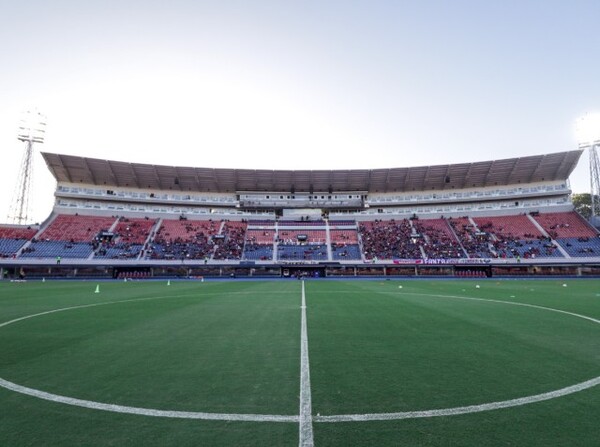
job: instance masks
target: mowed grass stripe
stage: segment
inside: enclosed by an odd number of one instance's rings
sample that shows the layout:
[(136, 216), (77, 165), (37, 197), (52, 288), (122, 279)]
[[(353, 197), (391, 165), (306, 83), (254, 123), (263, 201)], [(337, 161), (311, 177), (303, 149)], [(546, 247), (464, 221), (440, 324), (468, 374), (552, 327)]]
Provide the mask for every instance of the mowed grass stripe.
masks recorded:
[[(337, 292), (332, 289), (311, 294), (309, 289), (309, 320), (311, 324), (311, 370), (313, 377), (313, 409), (322, 414), (373, 413), (421, 410), (469, 405), (510, 399), (550, 391), (577, 383), (600, 375), (600, 328), (581, 319), (542, 310), (486, 302), (457, 300), (413, 295), (384, 283), (366, 282), (359, 285), (351, 293)], [(419, 284), (419, 293), (424, 293), (423, 284)]]
[[(443, 299), (412, 296), (408, 293), (463, 295), (529, 303), (557, 308), (598, 318), (600, 314), (599, 281), (568, 281), (568, 287), (562, 288), (562, 281), (481, 281), (481, 289), (475, 289), (476, 281), (310, 281), (306, 283), (313, 414), (363, 413), (375, 400), (364, 392), (365, 402), (356, 402), (357, 411), (324, 411), (323, 401), (335, 410), (348, 403), (340, 397), (327, 394), (339, 384), (321, 382), (318, 377), (324, 365), (315, 358), (334, 351), (328, 347), (349, 331), (349, 327), (357, 323), (353, 349), (361, 345), (361, 335), (367, 334), (376, 356), (363, 356), (364, 363), (396, 355), (393, 349), (387, 352), (376, 344), (387, 338), (397, 342), (394, 318), (407, 318), (394, 312), (397, 307), (441, 319), (465, 320), (464, 326), (472, 330), (482, 323), (475, 317), (489, 315), (486, 302), (464, 314), (465, 305)], [(0, 445), (217, 445), (298, 445), (298, 423), (192, 421), (136, 416), (89, 410), (40, 400), (0, 388)], [(315, 445), (423, 445), (436, 446), (459, 445), (597, 445), (597, 416), (600, 406), (600, 387), (595, 387), (569, 396), (519, 407), (467, 415), (409, 420), (330, 423), (314, 423)], [(295, 331), (296, 351), (290, 373), (295, 375), (291, 411), (278, 413), (297, 414), (299, 379), (299, 338), (300, 316), (299, 281), (253, 282), (171, 282), (159, 282), (100, 283), (101, 294), (94, 294), (95, 282), (78, 283), (56, 282), (17, 284), (0, 283), (0, 322), (43, 311), (80, 304), (99, 303), (151, 296), (156, 298), (146, 302), (148, 321), (153, 321), (152, 312), (162, 310), (167, 320), (179, 321), (186, 308), (193, 317), (203, 300), (208, 312), (222, 313), (227, 302), (235, 309), (255, 305), (254, 295), (267, 297), (267, 301), (257, 300), (258, 307), (279, 295), (282, 299), (273, 303), (273, 316), (259, 322), (267, 326), (282, 313), (289, 326), (280, 332)], [(571, 317), (565, 315), (555, 326), (555, 338), (565, 335), (564, 344), (572, 367), (563, 375), (549, 374), (548, 383), (569, 380), (578, 374), (585, 375), (580, 367), (594, 369), (598, 352), (596, 331), (577, 346), (577, 336), (558, 333)], [(351, 383), (359, 389), (371, 380), (370, 386), (382, 379), (382, 404), (389, 398), (388, 374), (366, 376), (360, 373), (360, 362), (340, 357), (326, 366), (335, 371), (357, 368)], [(542, 333), (532, 331), (533, 346), (542, 341), (540, 352), (565, 352)], [(517, 319), (515, 325), (544, 327), (543, 316), (532, 310), (532, 317)], [(491, 318), (491, 335), (512, 332), (499, 315)], [(20, 336), (27, 336), (33, 323), (41, 324), (43, 318), (20, 322)], [(465, 371), (456, 376), (478, 386)], [(125, 302), (105, 307), (129, 306), (129, 312), (141, 312)], [(6, 328), (0, 328), (0, 348), (8, 343), (3, 333)], [(132, 332), (150, 330), (141, 324), (131, 326)], [(578, 329), (593, 324), (574, 318)], [(30, 358), (45, 354), (33, 345)], [(248, 343), (249, 355), (255, 355), (256, 343)], [(0, 377), (4, 367), (13, 368), (11, 363), (3, 363), (0, 356)], [(181, 303), (160, 309), (161, 301)], [(288, 310), (298, 316), (293, 322), (286, 317)], [(260, 409), (252, 413), (276, 414), (275, 411)], [(506, 309), (502, 312), (509, 324), (513, 319)], [(89, 343), (84, 336), (73, 345)], [(106, 321), (106, 336), (114, 331)], [(41, 330), (35, 343), (41, 342), (45, 334)], [(428, 325), (416, 329), (427, 335)], [(18, 356), (12, 358), (17, 364), (25, 359)], [(70, 318), (63, 321), (64, 325), (75, 324)], [(530, 341), (517, 337), (517, 344)], [(422, 392), (423, 401), (431, 395)], [(104, 318), (112, 321), (110, 311)], [(114, 335), (124, 329), (117, 326)], [(70, 330), (64, 337), (75, 336)], [(279, 385), (271, 383), (270, 390)]]
[[(2, 377), (27, 386), (79, 398), (132, 406), (189, 411), (284, 414), (297, 414), (300, 315), (299, 311), (300, 297), (298, 284), (275, 287), (256, 283), (244, 291), (237, 283), (225, 283), (202, 294), (203, 288), (199, 287), (198, 297), (194, 297), (125, 303), (70, 311), (44, 316), (4, 328), (0, 337), (8, 342), (2, 344)], [(154, 293), (164, 293), (175, 289), (155, 288)], [(19, 344), (30, 349), (11, 349)], [(146, 288), (145, 295), (153, 292)]]
[[(218, 296), (239, 294), (246, 295), (256, 293), (276, 296), (288, 294), (294, 295), (298, 293), (292, 283), (241, 282), (237, 283), (226, 282), (172, 281), (168, 287), (166, 281), (135, 281), (131, 282), (111, 281), (107, 282), (85, 281), (70, 281), (52, 280), (54, 281), (19, 283), (0, 282), (0, 304), (2, 311), (0, 315), (0, 323), (27, 315), (67, 307), (95, 303), (101, 303), (134, 300), (140, 298), (158, 299), (175, 298), (188, 295), (195, 297), (200, 290), (203, 295), (213, 294)], [(97, 285), (101, 289), (99, 294), (94, 293)]]

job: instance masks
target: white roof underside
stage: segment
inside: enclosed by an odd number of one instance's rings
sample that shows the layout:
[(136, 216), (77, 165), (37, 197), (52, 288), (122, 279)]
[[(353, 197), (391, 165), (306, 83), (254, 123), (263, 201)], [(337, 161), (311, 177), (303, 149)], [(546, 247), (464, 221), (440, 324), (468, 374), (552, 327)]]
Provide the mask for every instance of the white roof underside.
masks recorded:
[(567, 180), (581, 157), (583, 150), (574, 150), (565, 152), (482, 162), (400, 168), (344, 170), (274, 170), (228, 169), (155, 165), (90, 158), (44, 152), (42, 155), (50, 171), (58, 182), (77, 183), (110, 187), (132, 187), (144, 189), (234, 193), (254, 191), (258, 192), (289, 191), (305, 192), (338, 191), (397, 192), (456, 189)]

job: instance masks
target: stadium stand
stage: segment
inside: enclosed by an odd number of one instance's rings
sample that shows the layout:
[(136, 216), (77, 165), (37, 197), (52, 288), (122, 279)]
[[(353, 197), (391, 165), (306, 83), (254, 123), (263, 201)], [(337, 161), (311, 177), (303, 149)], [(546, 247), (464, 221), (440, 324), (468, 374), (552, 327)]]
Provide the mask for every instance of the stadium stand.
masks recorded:
[(270, 275), (278, 268), (294, 269), (296, 264), (337, 270), (340, 275), (375, 275), (401, 271), (407, 274), (481, 277), (491, 273), (480, 265), (508, 266), (500, 271), (519, 276), (533, 271), (520, 268), (511, 270), (511, 264), (531, 265), (541, 258), (544, 265), (600, 262), (600, 239), (597, 231), (573, 211), (568, 179), (581, 155), (581, 150), (485, 162), (420, 167), (339, 171), (285, 171), (218, 169), (144, 165), (47, 153), (43, 154), (47, 166), (58, 182), (53, 213), (39, 229), (0, 228), (0, 256), (3, 262), (46, 262), (59, 256), (85, 265), (120, 266), (114, 277), (143, 278), (155, 276), (151, 268), (162, 269), (157, 276), (169, 275), (176, 261), (190, 277), (210, 272), (223, 275), (257, 266)]
[(300, 244), (298, 245), (278, 244), (278, 252), (277, 256), (279, 261), (324, 261), (328, 259), (327, 246), (323, 244)]
[[(318, 229), (290, 229), (289, 227), (295, 227), (300, 226), (305, 222), (296, 222), (286, 221), (280, 225), (284, 225), (288, 228), (279, 229), (276, 240), (277, 246), (277, 259), (281, 261), (323, 261), (328, 260), (328, 254), (326, 230)], [(323, 226), (325, 222), (313, 222), (313, 226)]]
[(507, 239), (516, 240), (540, 238), (544, 236), (530, 219), (524, 214), (518, 215), (496, 216), (482, 218), (476, 217), (472, 218), (480, 229), (491, 232), (495, 236), (500, 239)]
[[(244, 245), (244, 250), (243, 259), (248, 260), (255, 260), (265, 261), (273, 259), (273, 250), (275, 238), (275, 232), (274, 228), (268, 228), (266, 229), (248, 229), (246, 233), (246, 239)], [(273, 221), (270, 225), (274, 225)]]
[(296, 227), (317, 226), (324, 226), (325, 222), (321, 220), (309, 220), (308, 218), (305, 220), (279, 220), (279, 226), (288, 227)]
[(300, 230), (282, 229), (278, 231), (277, 240), (280, 245), (296, 245), (305, 243), (312, 244), (325, 244), (326, 240), (326, 230)]
[(117, 217), (109, 217), (82, 215), (66, 215), (58, 214), (36, 239), (32, 239), (31, 244), (22, 250), (21, 257), (30, 258), (61, 258), (86, 259), (90, 257), (97, 246), (97, 239), (102, 232), (108, 232), (117, 221)]
[(214, 250), (214, 245), (213, 236), (219, 233), (221, 227), (221, 223), (213, 220), (203, 221), (205, 220), (169, 219), (163, 219), (158, 229), (154, 238), (150, 243), (145, 256), (149, 259), (155, 259), (174, 260), (187, 259), (206, 260), (212, 257)]
[(215, 244), (216, 248), (214, 254), (213, 259), (218, 260), (241, 260), (243, 252), (247, 223), (243, 221), (225, 221), (223, 227), (222, 233), (213, 236), (213, 240), (216, 239)]
[(423, 259), (424, 252), (421, 249), (423, 242), (420, 234), (417, 233), (408, 219), (404, 219), (399, 221), (392, 220), (386, 221), (382, 220), (368, 221), (362, 221), (359, 225), (359, 231), (362, 242), (364, 257), (368, 260), (397, 259)]
[(585, 237), (592, 238), (597, 236), (598, 232), (592, 227), (578, 214), (574, 212), (566, 212), (562, 213), (536, 213), (533, 217), (553, 239), (568, 238), (574, 238)]
[(549, 236), (542, 233), (531, 218), (525, 214), (521, 214), (510, 216), (498, 216), (483, 218), (473, 218), (478, 227), (483, 231), (490, 233), (493, 238), (493, 249), (497, 258), (522, 258), (527, 259), (538, 258), (561, 257), (563, 256), (551, 240)]
[(418, 233), (422, 236), (424, 242), (422, 246), (425, 252), (427, 258), (440, 259), (444, 259), (461, 258), (466, 257), (465, 251), (461, 245), (448, 222), (443, 218), (438, 219), (431, 219), (423, 220), (417, 219), (413, 220), (413, 224)]
[[(332, 259), (340, 261), (360, 260), (362, 257), (359, 244), (358, 235), (356, 228), (350, 229), (330, 229), (330, 239), (332, 254)], [(338, 222), (335, 228), (339, 228), (340, 223)]]
[(133, 259), (137, 258), (143, 254), (143, 250), (150, 235), (150, 232), (157, 220), (120, 217), (116, 226), (109, 234), (101, 235), (97, 239), (98, 243), (95, 249), (95, 258), (122, 259)]
[(0, 257), (4, 258), (15, 257), (19, 251), (28, 241), (34, 237), (37, 232), (37, 229), (29, 227), (18, 226), (0, 225)]
[(533, 217), (556, 242), (572, 257), (595, 257), (600, 255), (600, 239), (597, 231), (578, 214), (574, 212), (564, 212), (562, 213), (536, 213)]
[(474, 222), (470, 218), (465, 216), (466, 217), (448, 218), (448, 222), (452, 228), (456, 236), (467, 253), (469, 258), (491, 258), (495, 257), (490, 248), (493, 244), (488, 234), (479, 230)]
[(114, 229), (113, 232), (118, 238), (120, 242), (124, 243), (141, 245), (145, 243), (150, 235), (150, 231), (157, 221), (153, 219), (126, 218), (121, 216), (117, 225)]
[(82, 242), (92, 242), (97, 235), (102, 231), (108, 231), (118, 219), (114, 217), (107, 217), (75, 214), (77, 215), (58, 215), (42, 233), (39, 237), (39, 241), (59, 241)]

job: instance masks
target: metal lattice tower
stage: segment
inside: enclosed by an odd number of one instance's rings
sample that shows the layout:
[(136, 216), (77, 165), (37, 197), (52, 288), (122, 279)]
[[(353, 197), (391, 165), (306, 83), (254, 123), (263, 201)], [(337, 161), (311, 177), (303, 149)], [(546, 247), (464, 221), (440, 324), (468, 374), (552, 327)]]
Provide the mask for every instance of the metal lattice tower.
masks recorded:
[(591, 187), (591, 217), (600, 215), (600, 162), (598, 154), (598, 150), (600, 146), (599, 141), (595, 144), (589, 146), (590, 183)]
[(600, 213), (600, 161), (598, 153), (600, 146), (600, 113), (587, 114), (576, 121), (576, 132), (580, 149), (589, 149), (590, 184), (591, 188), (590, 192), (591, 196), (591, 221), (597, 220)]
[(23, 156), (13, 199), (8, 216), (8, 220), (16, 224), (26, 224), (29, 218), (29, 207), (30, 189), (33, 170), (34, 143), (42, 144), (44, 141), (46, 121), (46, 117), (37, 111), (27, 111), (19, 123), (18, 140), (25, 144), (25, 151)]

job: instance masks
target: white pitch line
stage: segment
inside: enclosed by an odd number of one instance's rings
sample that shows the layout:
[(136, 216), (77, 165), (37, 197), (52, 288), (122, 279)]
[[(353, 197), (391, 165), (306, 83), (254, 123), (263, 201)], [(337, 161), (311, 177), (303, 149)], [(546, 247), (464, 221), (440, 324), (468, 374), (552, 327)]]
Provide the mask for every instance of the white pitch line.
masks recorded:
[(423, 418), (445, 416), (450, 416), (494, 410), (519, 406), (552, 399), (564, 396), (590, 388), (600, 384), (600, 376), (596, 378), (571, 386), (545, 393), (509, 400), (476, 405), (443, 409), (403, 412), (392, 413), (358, 414), (335, 415), (329, 416), (315, 416), (315, 422), (331, 422), (374, 421), (399, 420), (402, 419)]
[[(312, 422), (328, 423), (360, 421), (379, 421), (459, 415), (513, 407), (557, 398), (585, 390), (600, 385), (600, 376), (592, 379), (557, 390), (535, 395), (503, 401), (460, 407), (441, 409), (388, 413), (332, 415), (312, 417), (312, 411), (308, 354), (305, 290), (303, 281), (302, 284), (301, 374), (300, 415), (235, 414), (221, 413), (190, 412), (170, 410), (162, 410), (125, 406), (78, 399), (54, 394), (22, 386), (0, 378), (0, 387), (16, 392), (49, 401), (98, 410), (146, 416), (193, 419), (253, 422), (284, 422), (300, 424), (300, 446), (314, 446)], [(547, 307), (523, 303), (472, 297), (410, 293), (412, 295), (480, 301), (485, 301), (533, 308), (551, 311), (576, 317), (600, 324), (600, 320), (580, 314)], [(0, 324), (0, 328), (30, 318), (64, 311), (105, 305), (179, 297), (187, 297), (191, 295), (177, 295), (134, 299), (90, 304), (57, 309), (17, 318)]]
[(188, 297), (194, 297), (197, 295), (172, 295), (170, 296), (164, 296), (140, 298), (124, 300), (99, 302), (90, 304), (80, 305), (56, 309), (28, 315), (4, 322), (0, 324), (0, 328), (24, 320), (40, 316), (71, 310), (102, 306), (123, 303), (130, 303), (134, 302), (164, 299)]
[(290, 415), (240, 414), (192, 412), (143, 408), (118, 405), (79, 399), (53, 394), (19, 385), (0, 378), (0, 386), (13, 391), (41, 399), (59, 403), (91, 409), (146, 416), (174, 418), (225, 421), (262, 422), (298, 422), (298, 416)]
[[(442, 409), (390, 413), (358, 414), (333, 415), (329, 416), (318, 416), (314, 417), (314, 422), (328, 422), (379, 421), (459, 415), (520, 406), (561, 397), (588, 389), (600, 385), (600, 376), (557, 390), (530, 396), (502, 401), (468, 406)], [(600, 320), (576, 313), (543, 306), (516, 302), (481, 298), (446, 295), (409, 293), (410, 295), (478, 301), (506, 304), (550, 311), (579, 318), (600, 324)]]
[[(0, 386), (9, 390), (41, 399), (90, 409), (137, 415), (173, 418), (253, 422), (299, 422), (299, 417), (295, 415), (242, 414), (195, 412), (188, 412), (172, 410), (161, 410), (118, 405), (79, 399), (50, 393), (16, 384), (0, 377)], [(124, 303), (174, 298), (191, 297), (196, 295), (173, 295), (171, 296), (150, 297), (116, 301), (111, 301), (66, 307), (20, 317), (0, 324), (1, 328), (17, 322), (40, 316), (72, 310)]]
[(427, 296), (437, 298), (447, 298), (464, 300), (489, 302), (496, 303), (519, 306), (551, 311), (554, 312), (572, 316), (582, 319), (590, 321), (594, 323), (600, 324), (600, 320), (588, 316), (554, 308), (531, 304), (501, 300), (472, 297), (468, 297), (449, 295), (428, 294), (410, 293), (410, 295), (423, 296)]
[(304, 281), (302, 281), (301, 332), (301, 366), (300, 389), (299, 432), (299, 447), (314, 447), (312, 419), (312, 408), (309, 364), (308, 347), (306, 309), (305, 288)]

